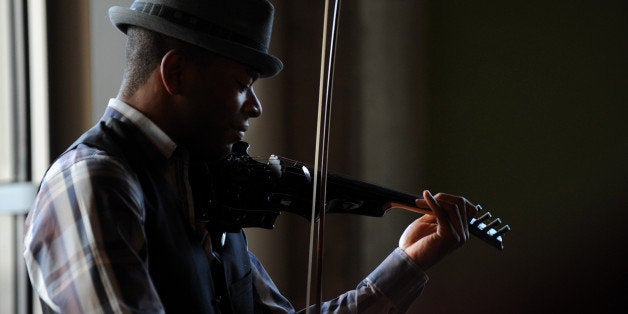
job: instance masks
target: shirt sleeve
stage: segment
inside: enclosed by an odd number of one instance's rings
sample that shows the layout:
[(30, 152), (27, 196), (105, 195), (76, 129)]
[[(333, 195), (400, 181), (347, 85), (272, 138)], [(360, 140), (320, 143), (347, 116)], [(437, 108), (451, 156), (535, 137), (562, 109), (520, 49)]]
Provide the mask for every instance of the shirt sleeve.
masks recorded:
[[(348, 291), (335, 299), (324, 302), (321, 306), (321, 313), (405, 313), (422, 291), (428, 280), (427, 276), (406, 254), (402, 249), (397, 248), (370, 274), (353, 290)], [(253, 271), (253, 279), (256, 301), (256, 306), (265, 308), (259, 312), (285, 313), (295, 313), (293, 306), (278, 290), (261, 264), (254, 255), (250, 254)], [(302, 309), (297, 313), (306, 313), (306, 309)]]
[(138, 181), (123, 165), (93, 149), (83, 149), (67, 152), (53, 165), (44, 179), (36, 200), (26, 220), (24, 241), (25, 247), (24, 256), (32, 283), (42, 300), (54, 311), (65, 313), (88, 313), (95, 312), (118, 313), (163, 313), (163, 308), (150, 278), (146, 263), (147, 259), (146, 239), (143, 227), (144, 219), (143, 200)]

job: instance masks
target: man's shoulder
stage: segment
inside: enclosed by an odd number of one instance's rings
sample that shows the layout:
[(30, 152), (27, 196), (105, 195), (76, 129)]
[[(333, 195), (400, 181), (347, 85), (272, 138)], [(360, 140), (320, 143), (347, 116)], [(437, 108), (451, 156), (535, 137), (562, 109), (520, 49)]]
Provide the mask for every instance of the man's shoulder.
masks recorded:
[(47, 182), (58, 176), (67, 177), (98, 176), (119, 176), (126, 177), (131, 174), (130, 170), (123, 159), (99, 148), (94, 147), (81, 143), (70, 149), (65, 152), (56, 159), (50, 167), (45, 176), (43, 182)]

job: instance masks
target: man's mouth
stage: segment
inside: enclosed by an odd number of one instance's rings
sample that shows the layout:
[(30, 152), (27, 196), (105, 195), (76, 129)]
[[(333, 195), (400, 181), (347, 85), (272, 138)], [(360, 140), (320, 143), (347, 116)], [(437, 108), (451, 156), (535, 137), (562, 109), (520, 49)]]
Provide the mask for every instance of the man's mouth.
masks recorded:
[(241, 140), (246, 132), (248, 130), (249, 126), (248, 124), (240, 124), (242, 125), (235, 126), (234, 129), (235, 130), (237, 134), (240, 139)]

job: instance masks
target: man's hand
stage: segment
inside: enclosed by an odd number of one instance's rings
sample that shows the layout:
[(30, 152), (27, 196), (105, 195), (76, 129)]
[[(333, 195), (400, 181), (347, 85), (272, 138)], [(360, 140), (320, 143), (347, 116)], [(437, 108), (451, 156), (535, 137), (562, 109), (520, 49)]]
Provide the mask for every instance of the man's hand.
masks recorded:
[(440, 193), (433, 196), (427, 189), (423, 194), (423, 199), (416, 200), (416, 205), (423, 208), (429, 207), (433, 213), (432, 215), (425, 215), (415, 221), (406, 228), (399, 241), (399, 247), (425, 271), (435, 264), (445, 256), (465, 243), (469, 236), (468, 223), (477, 212), (477, 207), (463, 197)]

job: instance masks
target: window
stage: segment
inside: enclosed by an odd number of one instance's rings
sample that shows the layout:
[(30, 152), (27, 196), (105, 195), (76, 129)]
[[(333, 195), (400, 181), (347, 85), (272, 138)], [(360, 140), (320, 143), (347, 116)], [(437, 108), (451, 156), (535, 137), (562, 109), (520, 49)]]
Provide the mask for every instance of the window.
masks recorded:
[(49, 155), (48, 122), (47, 64), (45, 0), (0, 0), (0, 253), (0, 313), (31, 313), (33, 308), (28, 287), (27, 276), (22, 257), (22, 240), (24, 217), (32, 202), (38, 182), (33, 182), (32, 177), (40, 178), (48, 163)]

